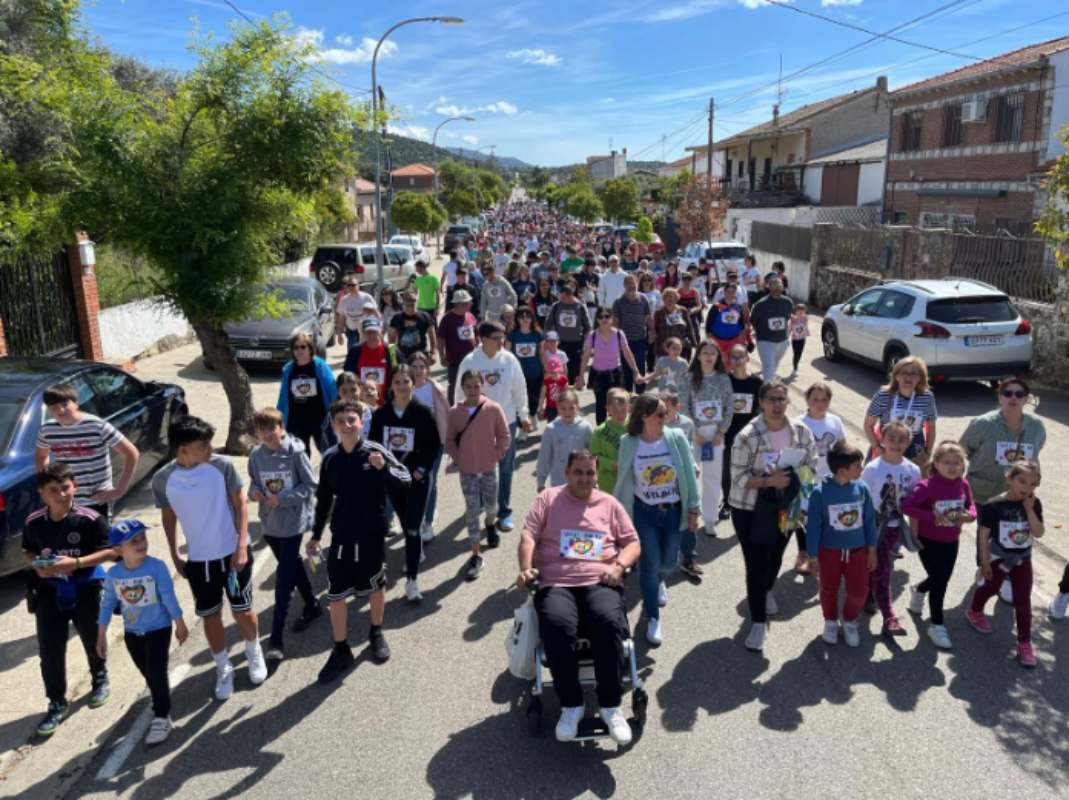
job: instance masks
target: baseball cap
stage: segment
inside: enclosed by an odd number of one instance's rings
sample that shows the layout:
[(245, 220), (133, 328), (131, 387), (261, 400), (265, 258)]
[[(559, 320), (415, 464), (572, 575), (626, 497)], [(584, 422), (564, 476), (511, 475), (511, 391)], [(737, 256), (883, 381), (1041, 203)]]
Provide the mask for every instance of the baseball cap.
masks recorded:
[(140, 521), (135, 519), (119, 521), (109, 529), (109, 545), (113, 547), (119, 546), (139, 534), (147, 531), (149, 527)]
[(560, 337), (558, 332), (550, 330), (545, 335), (545, 339), (555, 341), (559, 341)]
[(381, 331), (382, 328), (380, 320), (376, 317), (372, 316), (364, 318), (361, 324), (362, 330), (366, 331), (370, 330)]

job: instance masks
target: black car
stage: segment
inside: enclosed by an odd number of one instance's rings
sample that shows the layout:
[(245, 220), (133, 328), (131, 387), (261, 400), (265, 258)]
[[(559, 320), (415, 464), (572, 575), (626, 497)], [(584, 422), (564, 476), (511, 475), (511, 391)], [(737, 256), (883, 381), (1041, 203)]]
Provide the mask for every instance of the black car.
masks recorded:
[(474, 239), (474, 233), (470, 225), (455, 224), (448, 227), (444, 237), (444, 248), (446, 252), (461, 248), (468, 241)]
[(281, 317), (224, 324), (224, 328), (236, 358), (244, 366), (268, 366), (276, 368), (290, 359), (289, 342), (292, 336), (300, 332), (306, 333), (313, 341), (316, 354), (325, 356), (327, 346), (334, 335), (335, 319), (332, 299), (325, 289), (313, 278), (294, 277), (272, 281), (265, 290), (277, 295), (290, 311)]
[[(77, 391), (80, 409), (109, 421), (137, 447), (141, 455), (134, 480), (141, 480), (170, 455), (166, 432), (172, 419), (187, 412), (184, 390), (173, 384), (143, 381), (111, 365), (58, 359), (9, 357), (0, 359), (0, 575), (20, 571), (25, 565), (21, 553), (22, 528), (27, 515), (42, 504), (35, 485), (35, 451), (38, 431), (47, 414), (41, 397), (46, 388), (60, 382), (70, 383)], [(115, 476), (122, 472), (121, 458), (112, 453)]]

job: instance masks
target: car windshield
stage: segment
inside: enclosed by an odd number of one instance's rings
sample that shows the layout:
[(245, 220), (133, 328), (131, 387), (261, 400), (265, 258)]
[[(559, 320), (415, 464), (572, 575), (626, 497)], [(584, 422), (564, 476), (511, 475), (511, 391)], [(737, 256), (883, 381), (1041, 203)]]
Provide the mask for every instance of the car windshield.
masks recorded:
[(391, 264), (399, 265), (405, 263), (403, 251), (391, 249), (386, 251), (388, 257)]
[(308, 310), (310, 306), (309, 291), (307, 288), (301, 286), (287, 285), (279, 285), (269, 287), (270, 292), (277, 294), (279, 301), (293, 313), (300, 313)]
[(747, 253), (746, 247), (714, 247), (710, 249), (709, 256), (715, 259), (740, 260), (746, 257)]
[(23, 401), (0, 401), (0, 450), (6, 449), (12, 437), (24, 405)]
[(950, 324), (957, 324), (1007, 322), (1017, 319), (1017, 313), (1006, 296), (978, 296), (972, 297), (929, 301), (927, 308), (927, 318), (935, 322)]
[(450, 226), (447, 232), (450, 234), (460, 234), (469, 233), (469, 230), (467, 226), (463, 226), (453, 225), (455, 226)]

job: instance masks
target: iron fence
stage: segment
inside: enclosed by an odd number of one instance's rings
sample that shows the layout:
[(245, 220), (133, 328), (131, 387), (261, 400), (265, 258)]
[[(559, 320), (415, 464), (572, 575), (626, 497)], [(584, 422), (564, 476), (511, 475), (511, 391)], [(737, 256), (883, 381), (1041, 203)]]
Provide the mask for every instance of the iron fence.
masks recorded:
[(954, 234), (950, 269), (950, 276), (973, 278), (993, 285), (1012, 297), (1039, 302), (1050, 303), (1054, 301), (1058, 282), (1058, 270), (1048, 255), (1045, 241), (1037, 238), (1017, 238), (1010, 236), (986, 236)]
[(0, 318), (3, 322), (8, 353), (13, 356), (46, 356), (77, 357), (81, 349), (80, 333), (77, 320), (69, 262), (65, 251), (60, 251), (50, 258), (20, 255), (5, 263), (0, 263)]

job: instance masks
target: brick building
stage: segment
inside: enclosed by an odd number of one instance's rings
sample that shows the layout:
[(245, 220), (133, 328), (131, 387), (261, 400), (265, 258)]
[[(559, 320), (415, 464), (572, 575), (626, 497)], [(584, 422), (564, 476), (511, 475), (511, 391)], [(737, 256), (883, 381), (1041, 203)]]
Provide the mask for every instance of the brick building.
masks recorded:
[(884, 204), (886, 222), (931, 227), (964, 227), (983, 230), (1004, 229), (1017, 234), (1027, 233), (1046, 200), (1039, 186), (1043, 173), (1064, 149), (1057, 133), (1069, 120), (1069, 36), (1023, 48), (906, 86), (890, 94), (891, 113), (890, 136)]

